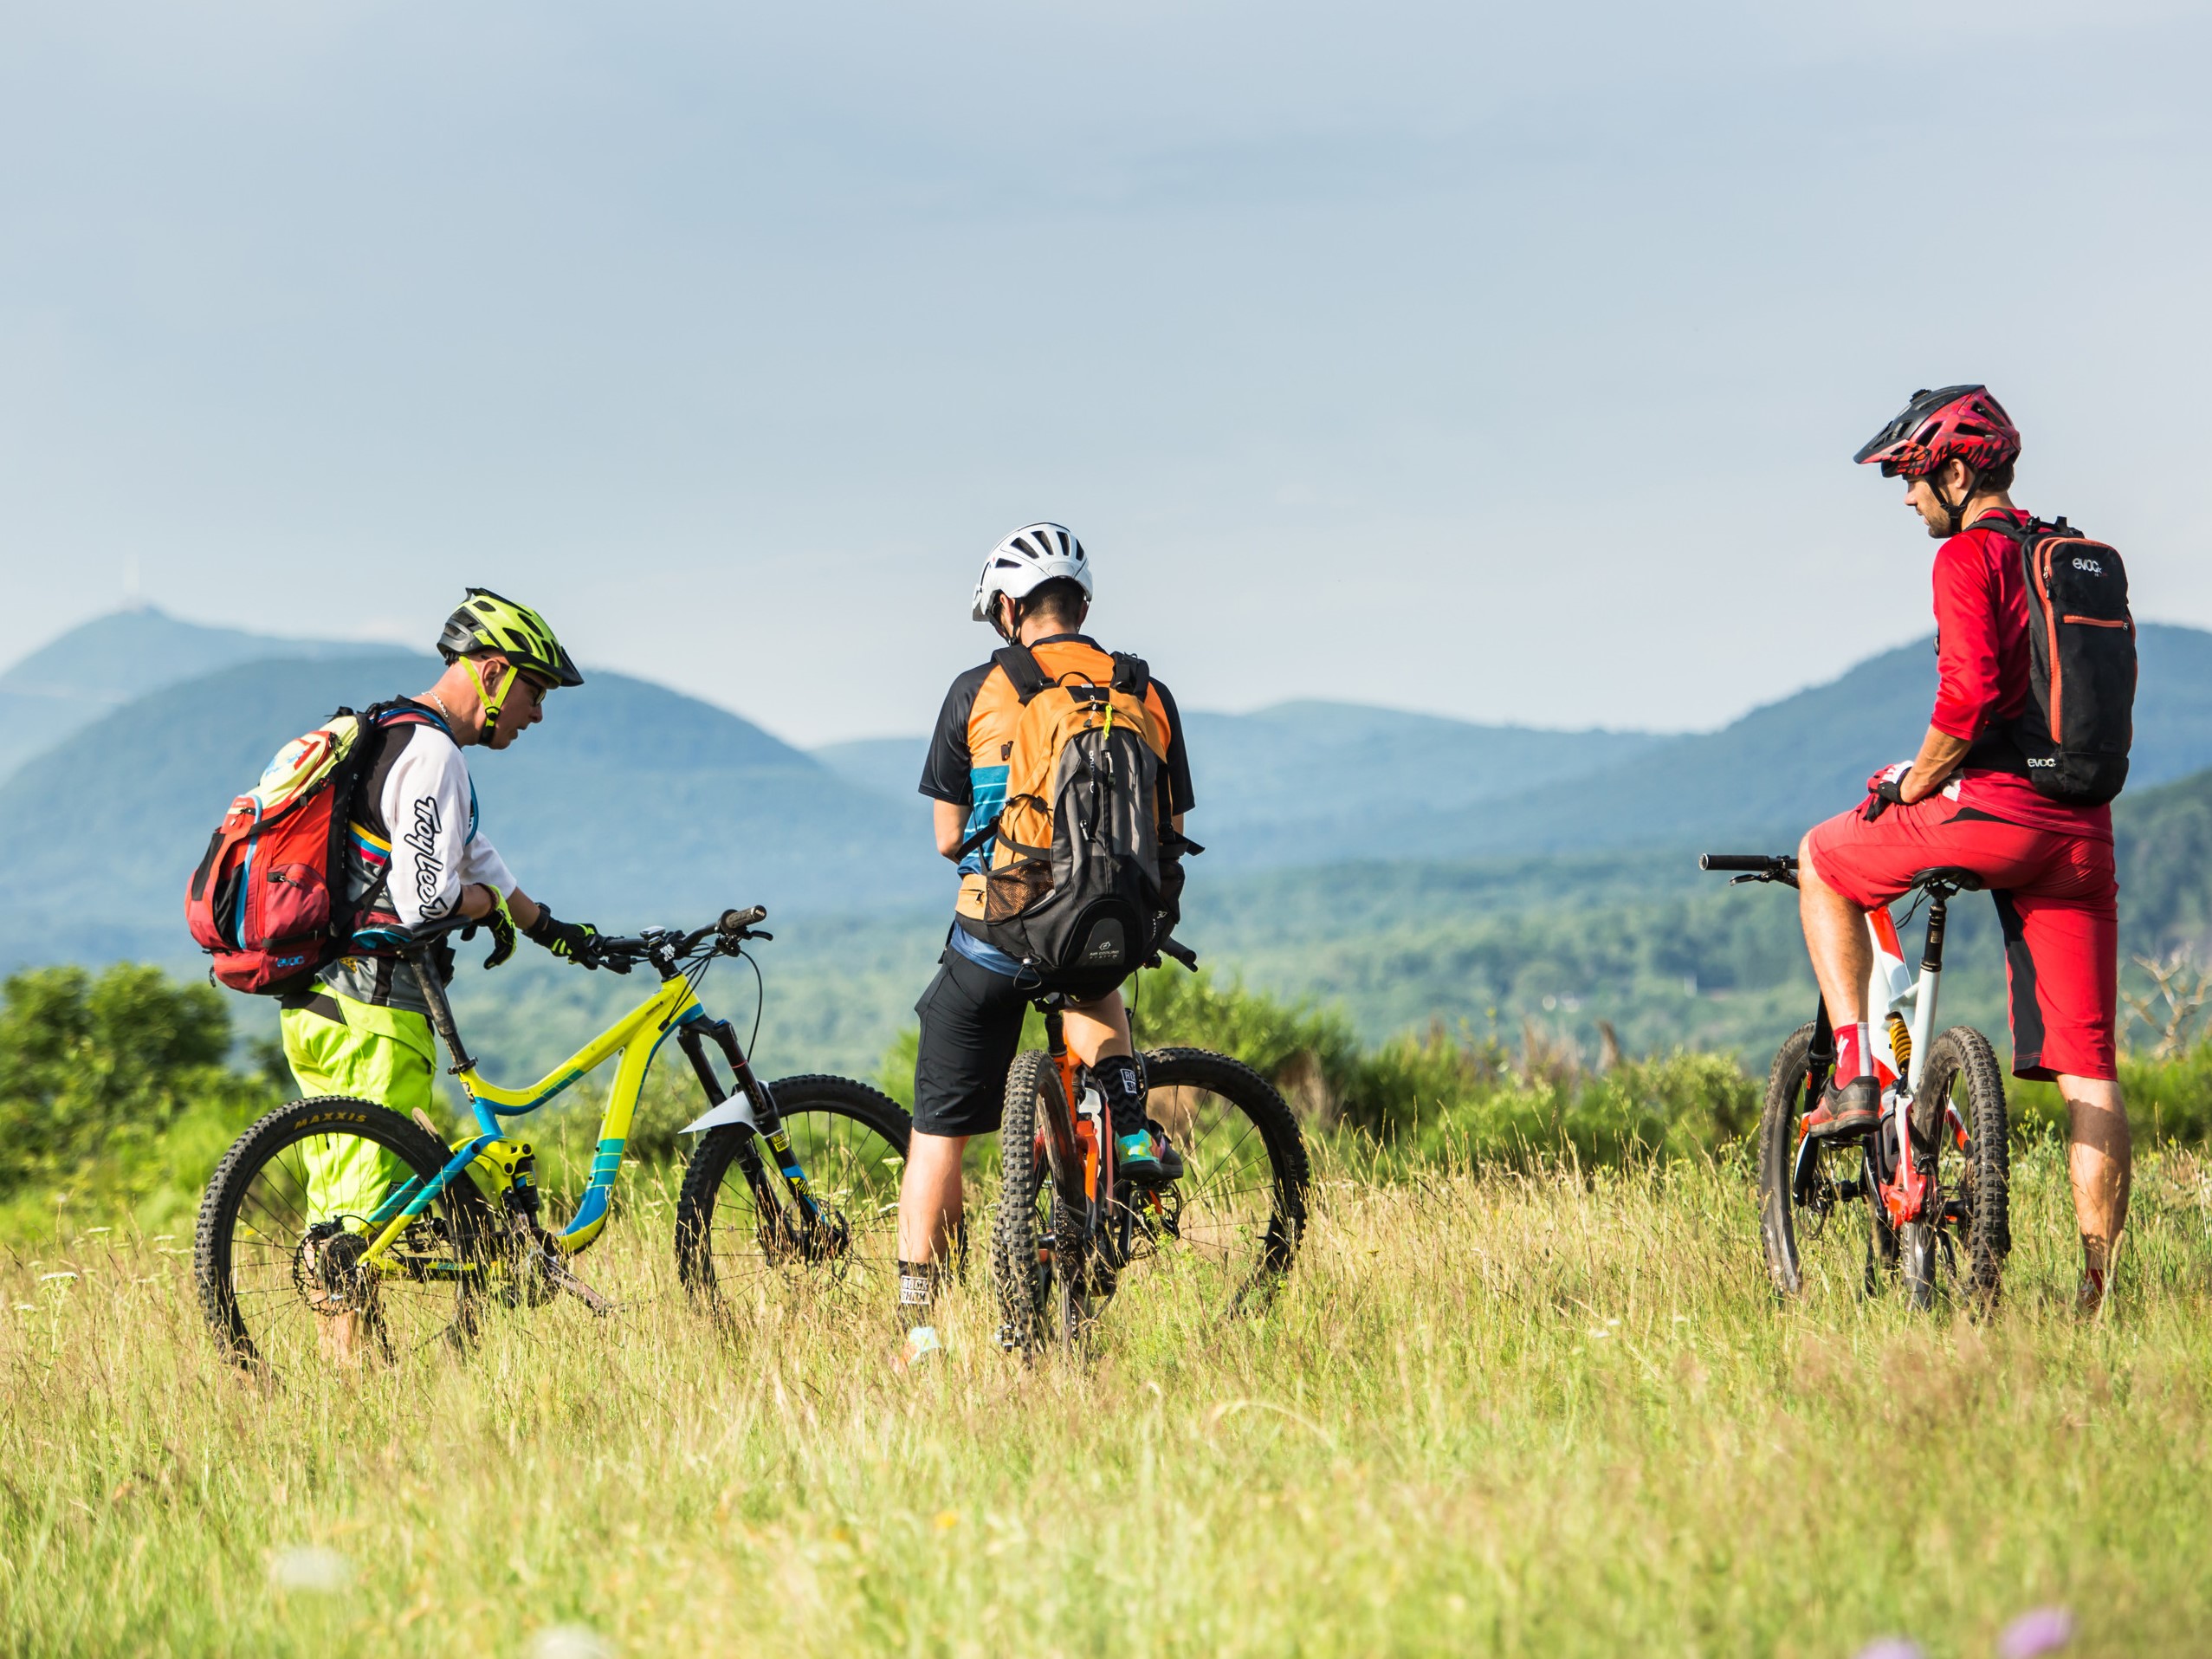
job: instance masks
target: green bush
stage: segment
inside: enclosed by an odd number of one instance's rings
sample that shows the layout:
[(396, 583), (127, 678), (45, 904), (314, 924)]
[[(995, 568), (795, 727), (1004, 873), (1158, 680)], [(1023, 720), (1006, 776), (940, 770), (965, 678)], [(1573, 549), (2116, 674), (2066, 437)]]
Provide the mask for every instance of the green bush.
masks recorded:
[[(1588, 1165), (1687, 1157), (1716, 1150), (1755, 1129), (1761, 1085), (1728, 1056), (1691, 1053), (1626, 1063), (1592, 1075), (1572, 1053), (1532, 1035), (1517, 1066), (1497, 1038), (1457, 1039), (1439, 1024), (1363, 1051), (1349, 1022), (1338, 1012), (1287, 1003), (1209, 975), (1163, 969), (1142, 975), (1131, 1000), (1136, 1039), (1144, 1048), (1188, 1045), (1228, 1054), (1252, 1066), (1277, 1085), (1315, 1134), (1354, 1135), (1400, 1164), (1433, 1161), (1526, 1165), (1570, 1156)], [(909, 1105), (916, 1034), (910, 1029), (887, 1050), (876, 1080)], [(1039, 1047), (1043, 1037), (1032, 1021), (1024, 1044)]]
[(19, 973), (0, 986), (0, 1197), (16, 1231), (30, 1212), (47, 1212), (57, 1198), (106, 1217), (158, 1200), (159, 1220), (184, 1211), (235, 1135), (280, 1098), (267, 1077), (241, 1075), (225, 1064), (232, 1044), (229, 1019), (220, 994), (204, 984), (179, 984), (152, 966), (119, 963), (96, 976), (79, 967), (47, 967)]

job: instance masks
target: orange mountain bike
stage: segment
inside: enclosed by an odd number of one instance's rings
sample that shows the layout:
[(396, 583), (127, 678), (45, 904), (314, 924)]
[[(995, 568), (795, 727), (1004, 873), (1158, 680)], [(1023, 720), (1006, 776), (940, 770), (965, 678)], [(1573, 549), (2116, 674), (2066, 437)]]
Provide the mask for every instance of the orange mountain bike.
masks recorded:
[(1067, 999), (1046, 993), (1035, 1000), (1045, 1018), (1048, 1049), (1019, 1054), (1009, 1073), (1000, 1143), (1004, 1182), (992, 1230), (992, 1273), (1002, 1317), (1001, 1345), (1019, 1351), (1074, 1347), (1133, 1269), (1144, 1265), (1156, 1293), (1178, 1299), (1201, 1318), (1245, 1312), (1263, 1306), (1293, 1265), (1305, 1223), (1310, 1166), (1298, 1126), (1282, 1096), (1256, 1071), (1226, 1056), (1180, 1047), (1142, 1053), (1149, 1113), (1184, 1156), (1184, 1174), (1167, 1186), (1140, 1186), (1116, 1180), (1113, 1136), (1103, 1092), (1064, 1043), (1062, 1016)]

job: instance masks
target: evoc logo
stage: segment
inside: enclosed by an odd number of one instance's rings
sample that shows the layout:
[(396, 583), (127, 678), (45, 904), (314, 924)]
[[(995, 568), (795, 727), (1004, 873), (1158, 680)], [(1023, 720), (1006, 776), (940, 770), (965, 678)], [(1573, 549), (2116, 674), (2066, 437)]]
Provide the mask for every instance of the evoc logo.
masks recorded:
[(2077, 556), (2072, 560), (2073, 567), (2078, 571), (2099, 576), (2105, 574), (2100, 563), (2095, 560)]

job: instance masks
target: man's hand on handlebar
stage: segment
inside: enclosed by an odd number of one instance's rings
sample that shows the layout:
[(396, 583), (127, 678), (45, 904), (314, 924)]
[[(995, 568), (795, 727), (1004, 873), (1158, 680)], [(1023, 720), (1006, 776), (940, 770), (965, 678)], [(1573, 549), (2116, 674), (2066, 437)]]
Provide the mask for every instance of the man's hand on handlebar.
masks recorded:
[(1891, 805), (1905, 803), (1911, 798), (1905, 793), (1906, 781), (1912, 771), (1912, 761), (1896, 763), (1870, 776), (1866, 784), (1868, 798), (1862, 810), (1862, 819), (1870, 822), (1879, 819)]
[(627, 973), (631, 964), (627, 957), (605, 950), (598, 930), (592, 924), (561, 922), (540, 904), (537, 917), (526, 930), (529, 937), (555, 956), (594, 971), (603, 966), (616, 973)]

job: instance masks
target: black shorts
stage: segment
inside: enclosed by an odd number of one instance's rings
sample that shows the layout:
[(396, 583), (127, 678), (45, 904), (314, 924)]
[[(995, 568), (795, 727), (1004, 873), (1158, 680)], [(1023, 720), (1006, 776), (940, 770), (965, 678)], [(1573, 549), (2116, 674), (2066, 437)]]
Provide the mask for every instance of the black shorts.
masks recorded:
[(948, 944), (938, 971), (915, 1007), (921, 1021), (915, 1083), (914, 1130), (938, 1136), (967, 1136), (995, 1132), (1000, 1125), (1007, 1074), (1019, 1047), (1024, 1020), (1033, 993), (1019, 988), (1016, 980), (971, 961)]

